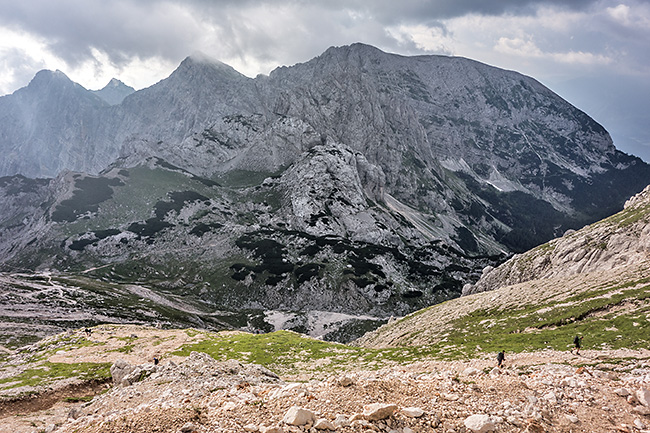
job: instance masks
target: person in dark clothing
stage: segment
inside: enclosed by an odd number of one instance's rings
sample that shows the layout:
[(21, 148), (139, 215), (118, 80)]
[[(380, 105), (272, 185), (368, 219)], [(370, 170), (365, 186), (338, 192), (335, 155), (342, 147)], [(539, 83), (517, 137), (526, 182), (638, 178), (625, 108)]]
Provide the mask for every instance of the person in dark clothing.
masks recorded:
[(502, 366), (503, 362), (505, 359), (505, 350), (504, 352), (503, 350), (498, 353), (497, 358), (498, 367), (500, 368)]
[(574, 348), (570, 350), (572, 354), (574, 349), (576, 350), (576, 354), (578, 355), (581, 353), (579, 353), (581, 346), (581, 342), (583, 338), (583, 336), (576, 335), (573, 340)]

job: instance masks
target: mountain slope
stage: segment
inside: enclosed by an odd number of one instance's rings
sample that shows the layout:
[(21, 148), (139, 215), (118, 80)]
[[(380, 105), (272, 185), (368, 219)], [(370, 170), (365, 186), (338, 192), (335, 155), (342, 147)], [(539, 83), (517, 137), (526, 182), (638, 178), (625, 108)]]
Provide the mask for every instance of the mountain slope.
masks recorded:
[(97, 163), (113, 157), (104, 153), (103, 149), (96, 147), (94, 142), (95, 134), (101, 120), (99, 114), (108, 104), (98, 97), (72, 81), (60, 71), (40, 71), (26, 87), (18, 90), (11, 95), (0, 97), (0, 114), (2, 119), (0, 137), (0, 150), (3, 155), (0, 165), (0, 173), (13, 175), (18, 173), (31, 177), (55, 176), (61, 169), (76, 167), (86, 161)]
[(577, 231), (569, 231), (563, 237), (555, 239), (528, 252), (515, 256), (494, 270), (487, 269), (480, 280), (474, 285), (468, 285), (462, 292), (468, 294), (492, 290), (501, 286), (521, 283), (534, 279), (557, 278), (603, 271), (640, 267), (646, 265), (650, 248), (650, 187), (646, 187), (644, 191), (627, 201), (623, 211)]
[(650, 262), (648, 256), (648, 229), (650, 221), (650, 187), (628, 202), (624, 211), (513, 258), (495, 269), (487, 268), (477, 285), (465, 287), (464, 293), (475, 293), (428, 308), (386, 325), (360, 339), (358, 343), (367, 347), (387, 347), (421, 345), (450, 354), (471, 354), (476, 352), (506, 350), (512, 351), (529, 350), (541, 347), (563, 349), (570, 343), (573, 335), (582, 334), (592, 348), (642, 347), (646, 345), (650, 327)]

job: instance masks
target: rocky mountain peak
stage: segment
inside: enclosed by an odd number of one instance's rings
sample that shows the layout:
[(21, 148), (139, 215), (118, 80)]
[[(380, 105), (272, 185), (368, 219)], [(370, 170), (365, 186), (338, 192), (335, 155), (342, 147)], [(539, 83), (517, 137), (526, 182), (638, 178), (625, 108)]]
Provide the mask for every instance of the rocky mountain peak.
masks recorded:
[(217, 76), (223, 79), (244, 79), (249, 78), (240, 73), (230, 66), (201, 52), (196, 52), (184, 59), (176, 70), (172, 73), (172, 77), (176, 74), (186, 77), (192, 77), (201, 76), (198, 74), (204, 74), (207, 76)]
[(112, 78), (103, 89), (97, 90), (92, 92), (98, 96), (106, 102), (111, 105), (118, 105), (123, 101), (125, 97), (135, 92), (135, 89), (125, 84), (118, 79)]
[[(41, 70), (35, 75), (26, 88), (20, 89), (16, 92), (23, 95), (27, 92), (35, 97), (40, 98), (42, 103), (49, 103), (54, 98), (61, 98), (92, 97), (90, 92), (78, 84), (74, 82), (63, 72), (59, 70), (54, 71), (48, 70)], [(42, 98), (46, 98), (43, 102)]]

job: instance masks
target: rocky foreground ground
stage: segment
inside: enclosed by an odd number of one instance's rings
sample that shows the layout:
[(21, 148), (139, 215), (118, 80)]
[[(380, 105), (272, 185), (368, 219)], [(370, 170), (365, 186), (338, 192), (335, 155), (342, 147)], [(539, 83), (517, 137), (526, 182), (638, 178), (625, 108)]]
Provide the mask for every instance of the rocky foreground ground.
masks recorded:
[[(24, 433), (49, 432), (85, 433), (162, 432), (180, 433), (235, 432), (383, 432), (390, 433), (435, 432), (650, 432), (650, 350), (584, 351), (579, 356), (566, 352), (546, 351), (531, 353), (507, 354), (504, 368), (496, 368), (493, 354), (462, 361), (425, 360), (407, 365), (392, 365), (377, 369), (348, 370), (329, 374), (304, 374), (280, 377), (264, 367), (231, 360), (219, 362), (204, 353), (194, 352), (188, 357), (165, 356), (157, 366), (151, 362), (156, 352), (137, 350), (127, 353), (105, 351), (112, 363), (113, 383), (80, 385), (69, 384), (41, 393), (39, 397), (4, 402), (0, 408), (0, 432)], [(55, 353), (52, 358), (60, 361), (66, 356), (76, 359), (92, 359), (98, 348), (83, 347), (66, 353)], [(172, 339), (167, 336), (164, 342), (154, 347), (158, 354)], [(82, 393), (90, 398), (63, 398)]]

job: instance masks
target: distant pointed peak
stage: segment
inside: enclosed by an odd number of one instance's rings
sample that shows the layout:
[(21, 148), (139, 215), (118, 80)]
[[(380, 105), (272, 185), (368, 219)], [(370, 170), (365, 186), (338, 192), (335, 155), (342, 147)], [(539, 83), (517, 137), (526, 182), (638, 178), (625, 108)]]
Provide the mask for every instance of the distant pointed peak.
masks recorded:
[(120, 89), (128, 89), (134, 91), (136, 90), (132, 87), (127, 85), (123, 82), (120, 80), (116, 78), (112, 78), (101, 90)]
[(47, 85), (54, 82), (59, 83), (73, 83), (66, 74), (59, 70), (54, 71), (45, 69), (37, 72), (31, 81), (28, 86), (40, 86)]
[(223, 64), (223, 63), (213, 57), (212, 57), (201, 51), (194, 51), (191, 55), (186, 58), (186, 60), (190, 60), (190, 61), (198, 63), (219, 64)]
[(195, 67), (200, 67), (198, 68), (206, 67), (234, 77), (246, 77), (232, 67), (204, 53), (197, 51), (183, 60), (175, 72), (185, 70), (189, 70)]
[(120, 86), (125, 85), (122, 81), (116, 78), (112, 78), (109, 82), (105, 87), (118, 87)]

